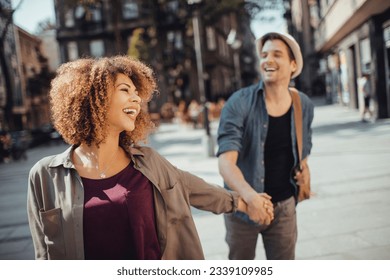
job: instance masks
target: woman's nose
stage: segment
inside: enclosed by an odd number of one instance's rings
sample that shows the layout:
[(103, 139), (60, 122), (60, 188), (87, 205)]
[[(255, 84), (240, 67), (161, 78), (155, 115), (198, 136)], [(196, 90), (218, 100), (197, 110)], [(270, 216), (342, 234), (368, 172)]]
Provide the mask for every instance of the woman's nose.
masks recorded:
[(131, 98), (131, 100), (132, 102), (141, 103), (142, 100), (140, 96), (136, 94), (133, 94)]

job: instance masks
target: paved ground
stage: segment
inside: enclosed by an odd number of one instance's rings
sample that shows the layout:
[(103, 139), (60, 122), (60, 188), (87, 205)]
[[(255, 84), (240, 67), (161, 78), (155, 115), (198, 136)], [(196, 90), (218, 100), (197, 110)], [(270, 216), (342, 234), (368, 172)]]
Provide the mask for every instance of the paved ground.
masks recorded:
[[(313, 138), (314, 146), (310, 160), (312, 176), (312, 187), (317, 197), (298, 205), (299, 234), (297, 248), (297, 259), (329, 259), (336, 260), (375, 259), (390, 260), (390, 167), (390, 120), (383, 120), (372, 123), (361, 123), (358, 112), (337, 105), (323, 106), (318, 102), (315, 112)], [(28, 170), (41, 157), (62, 151), (67, 147), (63, 145), (53, 145), (28, 150), (28, 161), (0, 164), (0, 260), (33, 259), (33, 248), (27, 223), (26, 210), (26, 194)], [(151, 138), (150, 144), (179, 168), (190, 171), (211, 182), (222, 184), (217, 168), (217, 158), (208, 157), (203, 130), (196, 130), (177, 124), (163, 124)], [(227, 247), (224, 241), (225, 229), (223, 223), (223, 217), (194, 209), (194, 216), (207, 259), (227, 259)], [(265, 259), (263, 248), (259, 240), (256, 259)], [(214, 134), (218, 124), (212, 122), (212, 130)]]

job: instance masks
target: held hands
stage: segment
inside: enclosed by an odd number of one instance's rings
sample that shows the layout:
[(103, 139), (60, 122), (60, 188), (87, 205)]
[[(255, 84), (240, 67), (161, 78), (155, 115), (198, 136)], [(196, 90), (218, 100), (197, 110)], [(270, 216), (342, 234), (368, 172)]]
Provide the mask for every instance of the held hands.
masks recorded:
[(247, 202), (244, 202), (241, 197), (240, 199), (245, 205), (244, 209), (241, 210), (246, 213), (252, 221), (262, 225), (269, 225), (274, 218), (274, 212), (273, 203), (271, 202), (271, 198), (268, 194), (264, 193), (253, 193), (249, 198)]

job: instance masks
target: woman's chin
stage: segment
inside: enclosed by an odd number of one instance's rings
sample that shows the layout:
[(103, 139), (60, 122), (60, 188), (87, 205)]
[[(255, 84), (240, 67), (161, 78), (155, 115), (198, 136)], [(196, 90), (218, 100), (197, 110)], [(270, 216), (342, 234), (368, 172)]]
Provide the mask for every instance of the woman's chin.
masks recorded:
[(134, 131), (135, 127), (135, 125), (131, 125), (127, 127), (126, 127), (124, 131), (129, 132), (130, 132)]

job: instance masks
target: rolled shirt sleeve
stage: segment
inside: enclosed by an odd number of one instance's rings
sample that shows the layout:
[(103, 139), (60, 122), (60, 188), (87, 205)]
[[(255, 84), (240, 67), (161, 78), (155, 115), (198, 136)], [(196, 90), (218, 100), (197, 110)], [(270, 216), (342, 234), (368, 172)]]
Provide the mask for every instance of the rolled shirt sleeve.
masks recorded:
[(239, 93), (231, 96), (230, 100), (225, 105), (222, 110), (220, 120), (218, 131), (218, 146), (217, 156), (225, 152), (230, 151), (236, 151), (240, 152), (242, 148), (242, 139), (244, 131), (244, 122), (245, 114), (243, 114), (242, 102), (238, 100), (240, 98)]

